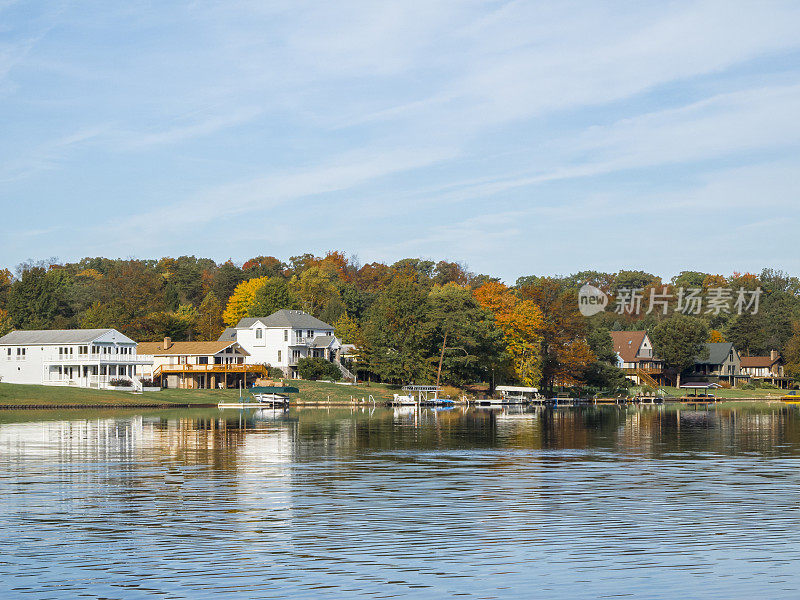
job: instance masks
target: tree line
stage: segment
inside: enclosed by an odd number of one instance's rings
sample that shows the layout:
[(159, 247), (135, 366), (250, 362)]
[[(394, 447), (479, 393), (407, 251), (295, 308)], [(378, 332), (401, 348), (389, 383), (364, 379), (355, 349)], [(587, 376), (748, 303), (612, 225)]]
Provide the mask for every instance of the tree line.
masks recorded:
[[(727, 276), (685, 270), (668, 281), (644, 271), (595, 272), (585, 271), (565, 276), (525, 276), (508, 286), (492, 275), (472, 273), (463, 263), (406, 258), (390, 265), (378, 262), (362, 264), (338, 251), (322, 256), (306, 254), (284, 260), (271, 256), (258, 256), (240, 264), (186, 256), (148, 260), (88, 258), (70, 264), (57, 261), (28, 262), (0, 272), (0, 335), (14, 329), (116, 328), (137, 341), (157, 340), (169, 335), (175, 340), (216, 340), (226, 326), (233, 326), (244, 316), (266, 316), (281, 308), (299, 308), (333, 325), (342, 342), (355, 345), (360, 376), (397, 383), (435, 381), (441, 360), (441, 381), (458, 386), (476, 382), (526, 384), (551, 390), (558, 385), (608, 389), (625, 384), (616, 363), (609, 331), (646, 329), (676, 369), (706, 341), (731, 341), (743, 354), (760, 355), (776, 349), (784, 355), (790, 375), (800, 377), (800, 279), (773, 269)], [(672, 292), (683, 287), (707, 291), (717, 287), (763, 290), (757, 314), (729, 312), (689, 315), (660, 311), (635, 315), (608, 309), (587, 319), (578, 312), (578, 290), (587, 282), (614, 296), (624, 290), (641, 289), (645, 298), (654, 290)]]

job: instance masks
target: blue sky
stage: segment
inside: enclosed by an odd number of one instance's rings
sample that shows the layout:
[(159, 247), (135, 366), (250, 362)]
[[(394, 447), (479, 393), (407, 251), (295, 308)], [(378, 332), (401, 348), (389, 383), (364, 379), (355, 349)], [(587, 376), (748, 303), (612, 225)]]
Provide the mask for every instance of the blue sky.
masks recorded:
[(190, 254), (241, 261), (256, 255), (288, 256), (337, 248), (366, 262), (411, 256), (465, 261), (475, 271), (493, 273), (511, 281), (524, 274), (641, 268), (666, 276), (686, 268), (726, 273), (772, 266), (800, 274), (800, 34), (800, 2), (411, 2), (265, 2), (32, 2), (0, 0), (0, 201), (3, 213), (0, 256), (9, 267), (27, 258), (138, 257)]

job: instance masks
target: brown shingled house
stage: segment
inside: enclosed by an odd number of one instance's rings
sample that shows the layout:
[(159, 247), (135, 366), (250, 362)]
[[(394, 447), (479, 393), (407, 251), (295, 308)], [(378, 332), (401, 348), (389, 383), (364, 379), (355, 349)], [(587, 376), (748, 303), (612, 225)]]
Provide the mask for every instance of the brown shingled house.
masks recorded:
[(267, 368), (263, 365), (245, 364), (245, 358), (250, 354), (234, 341), (194, 341), (174, 342), (168, 336), (161, 342), (138, 342), (137, 353), (152, 358), (153, 364), (144, 368), (137, 374), (141, 377), (152, 379), (163, 387), (186, 389), (211, 389), (243, 386), (245, 387), (257, 377), (267, 375)]
[(769, 356), (742, 356), (741, 359), (740, 371), (742, 375), (748, 376), (751, 381), (763, 381), (777, 386), (781, 388), (788, 388), (790, 383), (790, 378), (786, 377), (784, 373), (784, 362), (778, 351), (772, 350)]
[(654, 353), (652, 342), (645, 331), (610, 331), (615, 351), (618, 357), (618, 366), (622, 368), (628, 378), (638, 385), (649, 385), (654, 386), (665, 385), (667, 376), (664, 369), (664, 363)]

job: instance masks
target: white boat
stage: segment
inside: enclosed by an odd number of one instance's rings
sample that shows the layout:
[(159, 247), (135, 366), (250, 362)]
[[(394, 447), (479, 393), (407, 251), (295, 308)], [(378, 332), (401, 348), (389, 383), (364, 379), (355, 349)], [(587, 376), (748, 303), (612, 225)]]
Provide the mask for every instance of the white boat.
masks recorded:
[(254, 399), (260, 404), (271, 406), (288, 406), (289, 402), (289, 397), (281, 394), (269, 392), (271, 393), (267, 393), (253, 394)]
[(473, 403), (476, 407), (501, 407), (506, 404), (503, 399), (495, 398), (483, 398), (474, 400)]
[(497, 387), (496, 391), (500, 393), (501, 404), (526, 404), (537, 400), (539, 397), (538, 389), (534, 387), (520, 386), (510, 386), (502, 385)]
[(218, 408), (247, 408), (258, 407), (262, 408), (267, 407), (289, 407), (289, 393), (297, 393), (299, 390), (295, 387), (282, 385), (280, 386), (258, 386), (247, 389), (251, 394), (254, 401), (248, 402), (230, 402), (226, 403), (222, 402), (218, 404)]
[(407, 394), (394, 394), (392, 404), (402, 406), (451, 406), (455, 404), (455, 401), (448, 397), (440, 398), (438, 395), (440, 388), (435, 386), (409, 385), (402, 388)]

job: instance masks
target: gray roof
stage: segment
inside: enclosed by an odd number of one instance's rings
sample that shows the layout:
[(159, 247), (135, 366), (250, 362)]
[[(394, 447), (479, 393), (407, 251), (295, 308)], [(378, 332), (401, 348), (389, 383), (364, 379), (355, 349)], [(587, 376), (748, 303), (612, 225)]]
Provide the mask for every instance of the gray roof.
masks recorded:
[(218, 341), (236, 341), (236, 328), (226, 328), (220, 336), (219, 335)]
[(282, 309), (277, 311), (266, 317), (250, 318), (244, 318), (239, 321), (236, 328), (247, 328), (260, 321), (267, 327), (281, 327), (301, 329), (326, 329), (333, 330), (333, 326), (318, 319), (309, 314), (299, 310)]
[(69, 329), (67, 330), (19, 330), (13, 331), (0, 338), (0, 345), (31, 345), (72, 344), (89, 343), (107, 333), (114, 331), (113, 329)]
[(313, 341), (313, 347), (320, 348), (328, 348), (333, 342), (336, 338), (333, 336), (324, 335), (326, 336), (316, 336)]
[(708, 349), (708, 357), (704, 359), (696, 359), (695, 364), (709, 364), (714, 365), (723, 364), (727, 359), (733, 347), (733, 344), (729, 342), (725, 342), (721, 343), (706, 343), (705, 345)]

